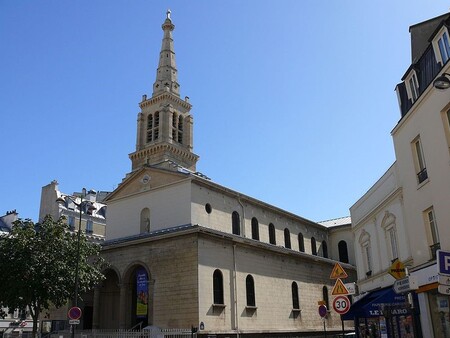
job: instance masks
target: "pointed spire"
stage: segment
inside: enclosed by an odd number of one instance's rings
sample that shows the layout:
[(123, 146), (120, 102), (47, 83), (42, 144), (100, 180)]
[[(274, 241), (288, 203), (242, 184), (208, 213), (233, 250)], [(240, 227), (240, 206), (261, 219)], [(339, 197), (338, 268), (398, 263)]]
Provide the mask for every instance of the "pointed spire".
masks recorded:
[(171, 12), (169, 8), (166, 13), (166, 18), (162, 26), (164, 32), (157, 73), (156, 80), (153, 86), (153, 96), (159, 93), (168, 91), (177, 96), (179, 96), (179, 85), (177, 81), (177, 72), (172, 34), (175, 27), (171, 20)]

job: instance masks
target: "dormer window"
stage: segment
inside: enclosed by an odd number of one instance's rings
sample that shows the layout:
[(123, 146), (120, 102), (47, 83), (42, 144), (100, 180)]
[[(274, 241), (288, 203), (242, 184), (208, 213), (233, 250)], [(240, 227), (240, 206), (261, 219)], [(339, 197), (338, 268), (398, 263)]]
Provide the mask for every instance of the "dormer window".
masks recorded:
[(439, 33), (437, 34), (433, 40), (433, 46), (434, 52), (436, 56), (436, 60), (442, 64), (440, 65), (443, 65), (449, 60), (450, 56), (450, 48), (449, 35), (446, 27), (443, 27)]
[(407, 90), (408, 98), (413, 102), (415, 102), (419, 96), (419, 84), (417, 78), (416, 72), (413, 69), (411, 72), (405, 80)]

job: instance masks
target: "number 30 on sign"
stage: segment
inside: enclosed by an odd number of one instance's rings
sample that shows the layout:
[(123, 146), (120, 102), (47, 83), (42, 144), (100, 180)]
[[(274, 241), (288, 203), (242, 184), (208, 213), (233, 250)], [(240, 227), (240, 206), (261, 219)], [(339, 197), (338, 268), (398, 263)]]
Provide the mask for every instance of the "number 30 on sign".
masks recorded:
[(344, 314), (348, 312), (350, 308), (350, 302), (347, 296), (337, 296), (333, 301), (333, 309), (339, 314)]

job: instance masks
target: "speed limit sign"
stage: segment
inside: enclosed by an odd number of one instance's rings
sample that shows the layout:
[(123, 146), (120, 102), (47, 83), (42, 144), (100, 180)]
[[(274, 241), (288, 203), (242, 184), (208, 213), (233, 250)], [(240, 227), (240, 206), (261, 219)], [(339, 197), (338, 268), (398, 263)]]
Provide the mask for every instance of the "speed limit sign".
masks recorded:
[(339, 314), (344, 314), (348, 312), (350, 308), (350, 302), (347, 296), (344, 296), (340, 295), (333, 299), (333, 309)]

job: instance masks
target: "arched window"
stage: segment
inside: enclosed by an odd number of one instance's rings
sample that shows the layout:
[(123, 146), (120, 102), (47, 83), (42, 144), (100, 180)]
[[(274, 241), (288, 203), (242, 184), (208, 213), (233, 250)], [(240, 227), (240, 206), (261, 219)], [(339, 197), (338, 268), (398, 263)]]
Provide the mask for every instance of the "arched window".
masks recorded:
[(249, 274), (246, 278), (246, 294), (247, 306), (255, 307), (256, 306), (255, 297), (255, 291), (254, 280), (252, 276), (250, 275)]
[(157, 140), (159, 137), (159, 124), (160, 120), (159, 116), (159, 112), (155, 112), (154, 117), (154, 140)]
[(150, 232), (150, 212), (149, 208), (145, 208), (141, 210), (140, 219), (140, 233)]
[(172, 115), (172, 140), (175, 141), (177, 140), (177, 124), (178, 118), (177, 113), (174, 112)]
[(330, 310), (329, 303), (328, 293), (328, 289), (327, 286), (323, 286), (322, 293), (323, 291), (323, 301), (325, 302), (325, 306), (326, 306), (328, 310)]
[(251, 221), (252, 231), (252, 239), (257, 240), (259, 240), (259, 225), (258, 221), (254, 216)]
[(236, 235), (240, 235), (240, 217), (238, 212), (234, 211), (233, 210), (232, 217), (232, 233)]
[(367, 232), (363, 229), (360, 236), (359, 237), (359, 243), (361, 247), (361, 251), (364, 262), (364, 268), (366, 272), (366, 276), (369, 277), (372, 275), (372, 262), (371, 243), (370, 236), (368, 232)]
[(298, 286), (296, 282), (293, 282), (291, 287), (292, 291), (292, 297), (293, 309), (300, 309), (299, 303), (299, 299)]
[(216, 304), (224, 304), (223, 283), (223, 276), (221, 271), (217, 269), (217, 270), (214, 271), (213, 276), (213, 303)]
[(347, 247), (347, 243), (343, 240), (341, 240), (338, 244), (339, 257), (339, 261), (345, 263), (349, 263), (348, 251)]
[(275, 227), (271, 222), (269, 225), (269, 240), (270, 244), (276, 245), (276, 238), (275, 231)]
[(301, 252), (305, 252), (304, 239), (303, 235), (304, 234), (300, 233), (299, 232), (298, 237), (299, 251)]
[(326, 241), (324, 241), (326, 240), (322, 241), (322, 250), (323, 256), (324, 258), (328, 258), (328, 250)]
[(386, 210), (381, 225), (385, 232), (385, 235), (388, 251), (391, 261), (394, 261), (398, 256), (398, 250), (396, 230), (396, 219), (395, 215)]
[(284, 231), (285, 248), (289, 248), (290, 250), (291, 246), (290, 233), (289, 229), (285, 228)]
[(314, 237), (311, 237), (311, 249), (312, 255), (317, 255), (317, 252), (316, 241)]

